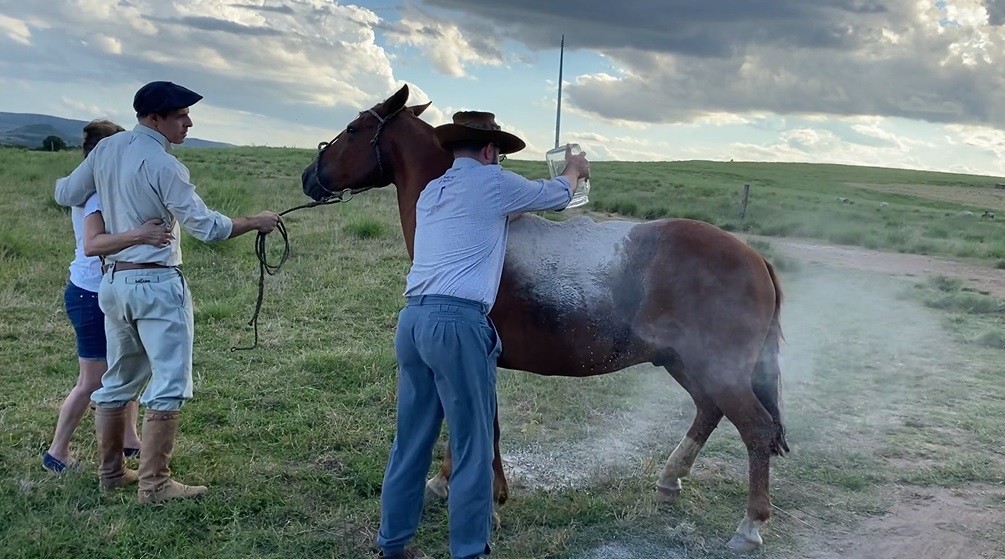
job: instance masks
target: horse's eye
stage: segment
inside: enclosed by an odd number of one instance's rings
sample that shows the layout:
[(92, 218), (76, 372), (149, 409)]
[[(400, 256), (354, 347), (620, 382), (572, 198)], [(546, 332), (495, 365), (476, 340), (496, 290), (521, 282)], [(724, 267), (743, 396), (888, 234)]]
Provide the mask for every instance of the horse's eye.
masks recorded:
[(354, 126), (350, 125), (348, 125), (346, 130), (348, 134), (353, 134), (357, 132), (357, 130)]

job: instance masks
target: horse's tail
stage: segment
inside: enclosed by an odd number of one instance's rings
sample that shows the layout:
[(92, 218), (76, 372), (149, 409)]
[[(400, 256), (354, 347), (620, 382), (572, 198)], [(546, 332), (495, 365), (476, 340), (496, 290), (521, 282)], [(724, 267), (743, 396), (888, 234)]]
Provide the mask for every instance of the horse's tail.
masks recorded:
[(766, 408), (773, 418), (776, 430), (775, 437), (771, 444), (771, 453), (777, 455), (783, 455), (790, 451), (785, 438), (785, 431), (781, 416), (781, 372), (778, 359), (779, 346), (783, 336), (780, 324), (780, 313), (783, 296), (777, 275), (772, 265), (766, 259), (764, 262), (772, 282), (775, 292), (775, 306), (769, 330), (761, 350), (753, 372), (752, 381), (752, 388), (761, 404)]

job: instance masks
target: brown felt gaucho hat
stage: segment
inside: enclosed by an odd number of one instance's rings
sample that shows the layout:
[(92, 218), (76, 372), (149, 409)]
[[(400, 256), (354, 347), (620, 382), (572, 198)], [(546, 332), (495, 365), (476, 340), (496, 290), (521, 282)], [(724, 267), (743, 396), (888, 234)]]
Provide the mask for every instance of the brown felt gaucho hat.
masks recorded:
[(495, 121), (494, 113), (475, 111), (461, 111), (453, 114), (453, 123), (439, 126), (434, 129), (435, 138), (444, 149), (449, 149), (451, 145), (462, 142), (490, 142), (497, 146), (502, 154), (515, 153), (525, 148), (525, 142), (515, 135), (502, 131), (500, 127)]

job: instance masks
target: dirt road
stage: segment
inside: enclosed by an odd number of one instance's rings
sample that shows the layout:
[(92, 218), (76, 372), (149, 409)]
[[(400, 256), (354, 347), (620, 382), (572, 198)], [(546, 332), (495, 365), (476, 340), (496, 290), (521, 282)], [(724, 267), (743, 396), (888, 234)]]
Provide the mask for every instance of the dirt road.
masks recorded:
[(755, 239), (769, 243), (775, 252), (798, 261), (876, 273), (919, 278), (941, 276), (963, 279), (974, 290), (1005, 299), (1005, 271), (954, 259), (911, 254), (886, 252), (851, 246), (840, 246), (812, 240), (749, 236)]

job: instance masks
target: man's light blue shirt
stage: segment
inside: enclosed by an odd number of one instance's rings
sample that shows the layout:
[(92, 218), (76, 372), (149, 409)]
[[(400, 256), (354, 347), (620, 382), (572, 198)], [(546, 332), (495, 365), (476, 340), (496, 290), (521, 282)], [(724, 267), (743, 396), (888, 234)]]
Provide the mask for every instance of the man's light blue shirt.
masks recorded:
[(509, 217), (523, 212), (564, 209), (571, 200), (571, 189), (567, 178), (530, 180), (496, 165), (484, 165), (471, 158), (456, 158), (453, 165), (443, 176), (430, 182), (420, 195), (416, 209), (416, 226), (413, 263), (406, 280), (405, 296), (432, 295), (447, 295), (481, 302), (491, 308), (497, 296), (505, 254)]
[(175, 236), (168, 246), (160, 248), (144, 244), (135, 245), (108, 256), (108, 260), (153, 263), (175, 266), (181, 264), (180, 235), (179, 224), (200, 241), (211, 242), (227, 239), (233, 230), (230, 218), (207, 207), (191, 183), (188, 169), (171, 154), (171, 144), (161, 133), (138, 123), (133, 130), (116, 134), (101, 140), (84, 161), (69, 176), (56, 181), (55, 200), (63, 206), (80, 206), (96, 191), (101, 199), (103, 217), (107, 233), (122, 233), (138, 227), (151, 218), (160, 218)]

